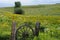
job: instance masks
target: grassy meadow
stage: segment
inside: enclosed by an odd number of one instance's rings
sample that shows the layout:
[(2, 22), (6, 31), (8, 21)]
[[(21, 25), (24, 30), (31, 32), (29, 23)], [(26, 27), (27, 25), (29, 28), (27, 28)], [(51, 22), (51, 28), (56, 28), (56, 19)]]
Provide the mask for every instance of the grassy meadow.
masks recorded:
[(15, 23), (16, 21), (16, 26), (17, 28), (22, 24), (25, 22), (32, 22), (34, 24), (38, 21), (42, 24), (40, 25), (46, 28), (45, 31), (46, 32), (40, 32), (38, 37), (34, 37), (34, 39), (32, 40), (60, 40), (60, 4), (53, 4), (51, 5), (44, 5), (30, 6), (22, 6), (22, 8), (24, 11), (24, 15), (22, 15), (14, 14), (14, 9), (15, 8), (11, 7), (0, 8), (0, 40), (9, 40), (11, 35), (11, 31), (13, 16), (14, 18)]

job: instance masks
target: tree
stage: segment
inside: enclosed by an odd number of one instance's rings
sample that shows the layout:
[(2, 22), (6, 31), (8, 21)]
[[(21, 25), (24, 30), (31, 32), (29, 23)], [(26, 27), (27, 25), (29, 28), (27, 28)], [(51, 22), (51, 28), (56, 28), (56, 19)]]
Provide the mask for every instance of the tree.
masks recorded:
[(14, 11), (15, 14), (23, 14), (24, 12), (21, 8), (21, 3), (19, 2), (15, 2), (15, 6)]
[(19, 2), (15, 2), (15, 8), (21, 7), (21, 3)]

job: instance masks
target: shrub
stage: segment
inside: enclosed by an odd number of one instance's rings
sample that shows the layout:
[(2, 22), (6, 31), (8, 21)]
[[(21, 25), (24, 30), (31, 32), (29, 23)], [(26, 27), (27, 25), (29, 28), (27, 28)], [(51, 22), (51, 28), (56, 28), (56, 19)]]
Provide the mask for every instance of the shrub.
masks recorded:
[(24, 12), (22, 9), (18, 8), (15, 9), (15, 14), (23, 14)]

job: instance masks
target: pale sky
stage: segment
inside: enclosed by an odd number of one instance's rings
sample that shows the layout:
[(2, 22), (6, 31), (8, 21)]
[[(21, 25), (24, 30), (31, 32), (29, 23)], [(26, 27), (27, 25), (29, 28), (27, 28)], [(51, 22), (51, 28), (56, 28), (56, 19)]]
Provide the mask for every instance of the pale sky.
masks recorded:
[(0, 7), (10, 6), (14, 6), (14, 2), (16, 1), (20, 1), (22, 5), (31, 5), (42, 4), (49, 4), (60, 3), (60, 0), (0, 0)]

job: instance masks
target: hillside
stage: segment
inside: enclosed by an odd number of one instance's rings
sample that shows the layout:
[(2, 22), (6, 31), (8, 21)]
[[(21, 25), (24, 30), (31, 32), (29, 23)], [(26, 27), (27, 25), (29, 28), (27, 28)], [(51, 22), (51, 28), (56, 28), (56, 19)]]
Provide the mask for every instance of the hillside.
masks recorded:
[(44, 5), (30, 6), (22, 6), (22, 8), (25, 12), (25, 14), (23, 15), (13, 14), (14, 8), (12, 7), (0, 8), (0, 40), (9, 40), (11, 35), (11, 30), (13, 18), (14, 16), (14, 20), (16, 23), (16, 28), (17, 28), (22, 24), (25, 22), (32, 22), (33, 26), (32, 24), (32, 27), (35, 27), (35, 24), (38, 20), (41, 24), (41, 27), (45, 27), (45, 28), (44, 32), (40, 32), (38, 37), (34, 37), (34, 40), (60, 40), (60, 4), (56, 4), (52, 5)]
[[(43, 5), (31, 6), (23, 6), (22, 8), (24, 11), (26, 16), (27, 15), (60, 15), (60, 4), (54, 4), (50, 5)], [(14, 9), (13, 7), (9, 7), (5, 8), (0, 8), (0, 13), (7, 13), (8, 12), (13, 13)]]

